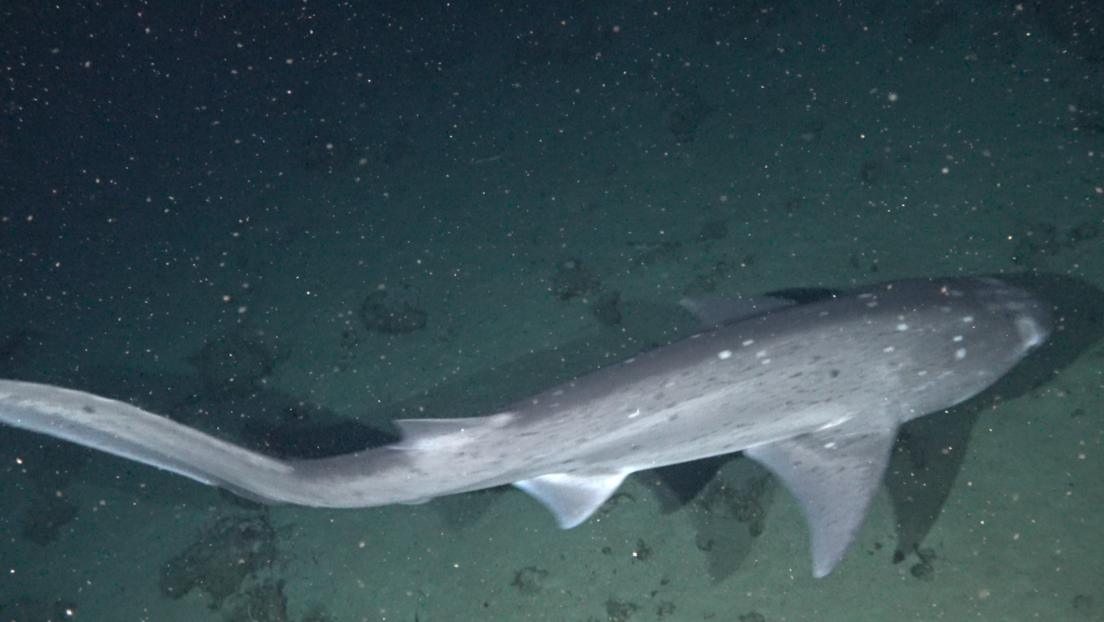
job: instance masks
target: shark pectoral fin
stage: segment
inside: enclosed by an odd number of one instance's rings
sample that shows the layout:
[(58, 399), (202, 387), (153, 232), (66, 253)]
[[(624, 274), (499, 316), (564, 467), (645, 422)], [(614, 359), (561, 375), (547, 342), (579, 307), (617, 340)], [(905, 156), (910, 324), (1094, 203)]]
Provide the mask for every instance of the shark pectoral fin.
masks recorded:
[(554, 473), (516, 482), (514, 485), (538, 500), (553, 513), (559, 526), (565, 530), (579, 525), (595, 512), (614, 492), (632, 471), (624, 470), (616, 472), (588, 473), (578, 474)]
[(860, 530), (870, 504), (882, 480), (896, 433), (896, 425), (869, 428), (869, 420), (860, 423), (853, 420), (841, 425), (747, 450), (746, 454), (770, 470), (781, 479), (800, 503), (810, 528), (815, 577), (820, 578), (828, 574), (843, 557)]

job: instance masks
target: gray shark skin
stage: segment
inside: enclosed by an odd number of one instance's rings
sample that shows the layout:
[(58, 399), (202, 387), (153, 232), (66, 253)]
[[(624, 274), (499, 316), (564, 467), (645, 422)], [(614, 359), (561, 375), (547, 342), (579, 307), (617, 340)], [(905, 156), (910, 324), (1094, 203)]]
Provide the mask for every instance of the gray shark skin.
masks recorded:
[(853, 290), (823, 301), (784, 308), (766, 302), (767, 312), (751, 317), (725, 317), (716, 303), (705, 313), (716, 327), (598, 370), (518, 402), (499, 413), (477, 418), (396, 421), (403, 435), (399, 443), (350, 454), (314, 460), (279, 460), (242, 448), (121, 402), (52, 386), (0, 380), (0, 421), (115, 454), (262, 500), (323, 507), (361, 507), (420, 502), (440, 496), (512, 483), (547, 506), (564, 529), (583, 523), (633, 472), (742, 450), (776, 474), (796, 496), (810, 525), (815, 577), (825, 576), (836, 566), (855, 537), (882, 479), (897, 428), (908, 420), (958, 404), (987, 388), (1047, 338), (1051, 325), (1049, 307), (1022, 290), (990, 278), (941, 278), (896, 281)]

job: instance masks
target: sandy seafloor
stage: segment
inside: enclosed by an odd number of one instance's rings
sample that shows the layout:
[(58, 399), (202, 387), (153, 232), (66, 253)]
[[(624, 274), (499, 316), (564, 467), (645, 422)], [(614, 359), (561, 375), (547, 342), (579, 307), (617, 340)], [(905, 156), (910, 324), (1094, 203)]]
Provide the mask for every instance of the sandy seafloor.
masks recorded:
[[(232, 438), (246, 423), (322, 425), (349, 419), (387, 431), (391, 417), (470, 417), (695, 329), (676, 301), (702, 291), (755, 294), (788, 287), (840, 287), (915, 276), (1050, 272), (1104, 288), (1104, 42), (1077, 29), (1102, 15), (1089, 3), (1064, 13), (1048, 3), (865, 3), (848, 10), (812, 2), (667, 4), (644, 2), (540, 6), (488, 3), (407, 11), (397, 7), (248, 9), (225, 6), (12, 14), (7, 76), (0, 230), (0, 367), (4, 377), (48, 382), (121, 398)], [(363, 511), (248, 506), (180, 477), (9, 429), (0, 430), (0, 612), (11, 620), (176, 621), (767, 620), (1103, 620), (1104, 611), (1104, 428), (1100, 344), (1084, 343), (1078, 358), (1020, 396), (963, 409), (977, 415), (960, 467), (942, 478), (949, 494), (917, 554), (893, 564), (897, 538), (889, 496), (881, 492), (858, 540), (831, 576), (813, 580), (805, 524), (792, 497), (777, 484), (764, 483), (758, 536), (736, 517), (716, 516), (706, 539), (701, 500), (665, 513), (646, 472), (629, 479), (615, 502), (578, 528), (562, 532), (540, 505), (515, 489)], [(164, 567), (227, 516), (272, 527), (271, 556), (217, 607), (201, 588), (172, 599), (162, 591)], [(426, 312), (424, 329), (386, 336), (364, 328), (359, 309), (381, 287)], [(589, 290), (562, 301), (557, 279), (571, 261), (594, 277)], [(620, 323), (598, 321), (595, 300), (616, 290)], [(231, 396), (211, 384), (220, 371), (239, 383)]]

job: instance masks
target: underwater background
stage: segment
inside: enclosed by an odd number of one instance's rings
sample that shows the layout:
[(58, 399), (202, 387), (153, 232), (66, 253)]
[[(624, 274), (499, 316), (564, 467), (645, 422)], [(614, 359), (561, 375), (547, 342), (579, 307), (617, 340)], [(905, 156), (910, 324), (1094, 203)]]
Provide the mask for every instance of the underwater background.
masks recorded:
[(692, 333), (697, 325), (677, 304), (682, 297), (761, 293), (796, 287), (841, 289), (896, 278), (944, 275), (1015, 274), (1049, 283), (1066, 321), (1021, 391), (995, 390), (950, 412), (923, 418), (903, 430), (888, 477), (858, 540), (831, 576), (812, 579), (806, 525), (793, 498), (764, 471), (739, 456), (688, 466), (675, 475), (705, 483), (688, 499), (648, 472), (635, 475), (589, 522), (562, 532), (545, 509), (516, 489), (499, 489), (438, 499), (424, 505), (345, 510), (261, 506), (165, 472), (9, 428), (0, 428), (0, 621), (482, 621), (1104, 620), (1104, 350), (1099, 346), (1104, 275), (1104, 5), (1090, 0), (847, 2), (803, 0), (356, 2), (276, 1), (11, 3), (0, 9), (0, 375), (108, 395), (274, 455), (308, 457), (342, 453), (393, 440), (395, 418), (476, 416), (582, 373)]

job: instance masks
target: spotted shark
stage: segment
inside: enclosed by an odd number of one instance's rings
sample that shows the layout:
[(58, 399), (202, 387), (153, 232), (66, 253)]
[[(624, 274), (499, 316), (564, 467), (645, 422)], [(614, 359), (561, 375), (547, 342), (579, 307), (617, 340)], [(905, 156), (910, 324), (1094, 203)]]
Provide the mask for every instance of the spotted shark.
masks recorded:
[(859, 288), (805, 304), (786, 305), (769, 298), (737, 305), (712, 300), (695, 309), (710, 324), (699, 333), (599, 369), (515, 403), (492, 415), (471, 418), (400, 420), (401, 441), (385, 446), (321, 459), (284, 460), (257, 453), (122, 402), (52, 386), (0, 379), (0, 422), (114, 454), (267, 502), (349, 508), (424, 502), (434, 497), (512, 484), (547, 506), (563, 529), (577, 526), (591, 516), (633, 472), (741, 451), (773, 472), (797, 498), (810, 527), (814, 576), (824, 577), (840, 562), (858, 532), (883, 477), (898, 427), (911, 419), (948, 408), (979, 394), (1045, 341), (1052, 327), (1050, 307), (1024, 290), (993, 278), (933, 278), (895, 281)]

